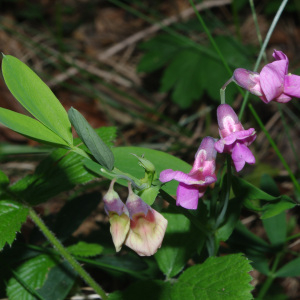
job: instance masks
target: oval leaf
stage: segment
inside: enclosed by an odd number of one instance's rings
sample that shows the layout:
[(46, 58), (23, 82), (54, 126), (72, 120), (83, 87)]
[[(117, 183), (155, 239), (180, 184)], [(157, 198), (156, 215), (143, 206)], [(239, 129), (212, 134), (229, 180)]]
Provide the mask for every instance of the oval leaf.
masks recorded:
[(69, 119), (74, 127), (80, 138), (88, 148), (99, 163), (108, 169), (112, 170), (114, 163), (114, 156), (112, 152), (109, 147), (105, 144), (93, 128), (89, 124), (85, 118), (75, 109), (72, 107), (68, 112)]
[(71, 125), (68, 119), (67, 113), (59, 101), (47, 85), (41, 80), (37, 74), (32, 71), (29, 67), (15, 57), (8, 55), (4, 55), (2, 63), (2, 71), (5, 82), (8, 88), (21, 105), (37, 119), (67, 142), (70, 145), (74, 144), (71, 130)]
[(1, 123), (12, 130), (32, 139), (43, 143), (52, 144), (62, 146), (68, 146), (68, 144), (59, 136), (38, 121), (32, 118), (22, 114), (9, 110), (0, 107), (0, 123)]

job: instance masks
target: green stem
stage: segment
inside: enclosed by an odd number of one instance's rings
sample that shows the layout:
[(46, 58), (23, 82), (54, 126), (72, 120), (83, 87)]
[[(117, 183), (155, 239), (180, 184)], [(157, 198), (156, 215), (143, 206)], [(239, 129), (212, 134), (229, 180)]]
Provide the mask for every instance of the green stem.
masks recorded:
[(261, 120), (257, 114), (255, 110), (251, 104), (248, 105), (251, 112), (259, 125), (261, 129), (265, 134), (269, 142), (285, 168), (287, 171), (292, 181), (299, 192), (300, 192), (300, 186), (298, 182), (295, 177), (290, 168), (286, 162), (272, 138), (264, 126)]
[(222, 210), (221, 211), (217, 219), (215, 225), (216, 230), (219, 226), (224, 220), (224, 218), (226, 214), (228, 206), (230, 194), (231, 184), (231, 160), (230, 155), (227, 154), (227, 175), (226, 188), (226, 192)]
[[(267, 34), (258, 56), (255, 66), (253, 71), (256, 72), (260, 63), (271, 36), (284, 9), (288, 1), (289, 0), (283, 0), (275, 16)], [(246, 92), (241, 108), (239, 115), (239, 116), (240, 121), (244, 112), (245, 107), (247, 103), (249, 95), (249, 92)]]
[(282, 255), (282, 253), (278, 253), (275, 258), (275, 260), (273, 264), (272, 269), (267, 279), (264, 283), (260, 290), (257, 298), (255, 299), (259, 300), (263, 300), (265, 295), (270, 287), (275, 278), (276, 278), (275, 273), (276, 270), (280, 261), (280, 259)]
[[(258, 22), (253, 0), (249, 0), (251, 10), (253, 19), (255, 25), (257, 37), (260, 45), (261, 48), (262, 46), (262, 38), (261, 33), (260, 31)], [(263, 57), (266, 64), (267, 62), (267, 57), (265, 51), (263, 51)]]
[(57, 250), (61, 255), (63, 257), (69, 262), (74, 269), (90, 287), (92, 287), (98, 295), (102, 297), (102, 299), (107, 300), (108, 298), (105, 292), (104, 291), (91, 277), (80, 265), (74, 258), (64, 247), (61, 243), (53, 234), (48, 228), (43, 221), (36, 213), (33, 208), (29, 207), (29, 215), (30, 217), (43, 233), (45, 236), (49, 241)]

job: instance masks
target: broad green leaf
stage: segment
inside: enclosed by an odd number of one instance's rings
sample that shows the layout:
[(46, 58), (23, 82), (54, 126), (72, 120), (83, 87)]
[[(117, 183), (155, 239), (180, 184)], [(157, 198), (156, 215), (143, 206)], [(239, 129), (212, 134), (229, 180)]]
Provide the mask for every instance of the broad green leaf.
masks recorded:
[(282, 245), (285, 243), (287, 232), (287, 223), (286, 216), (285, 212), (281, 212), (281, 213), (267, 219), (263, 219), (263, 224), (271, 244), (275, 246)]
[(161, 281), (157, 280), (149, 280), (145, 281), (139, 281), (133, 284), (128, 288), (124, 291), (120, 292), (118, 291), (110, 294), (108, 300), (123, 300), (127, 299), (134, 300), (142, 300), (140, 299), (147, 300), (170, 300), (174, 299), (171, 296), (172, 287), (170, 282)]
[(300, 276), (300, 257), (296, 258), (286, 264), (280, 269), (276, 272), (275, 276), (278, 277), (293, 277)]
[(157, 197), (157, 196), (159, 192), (160, 187), (158, 186), (153, 186), (144, 190), (140, 193), (137, 194), (142, 198), (142, 199), (144, 202), (151, 206), (154, 202)]
[(8, 109), (0, 108), (0, 123), (1, 123), (12, 130), (17, 132), (23, 135), (39, 142), (44, 143), (61, 146), (67, 147), (68, 143), (59, 136), (49, 129), (44, 125), (38, 121), (32, 118), (22, 114), (14, 112)]
[(162, 246), (155, 255), (155, 258), (158, 264), (161, 271), (168, 277), (174, 277), (183, 269), (187, 262), (196, 251), (200, 243), (204, 244), (205, 240), (205, 236), (200, 233), (191, 223), (189, 219), (183, 215), (172, 213), (167, 212), (161, 214), (168, 220), (168, 224), (165, 236), (163, 241)]
[(28, 213), (28, 209), (23, 206), (15, 201), (11, 200), (0, 200), (0, 233), (1, 231), (0, 238), (0, 252), (7, 242), (10, 246), (16, 237), (16, 233), (20, 231), (22, 225), (26, 220)]
[(67, 296), (75, 282), (76, 277), (76, 273), (66, 260), (58, 265), (54, 266), (50, 271), (47, 276), (46, 280), (41, 288), (37, 290), (38, 294), (42, 296), (46, 300), (64, 300)]
[(72, 245), (67, 248), (69, 252), (73, 255), (83, 257), (90, 257), (99, 255), (103, 252), (103, 248), (101, 245), (93, 243), (88, 243), (81, 241), (76, 244)]
[[(144, 177), (145, 170), (139, 165), (137, 159), (131, 153), (135, 154), (139, 156), (144, 155), (146, 159), (150, 160), (154, 165), (158, 174), (163, 170), (168, 169), (179, 170), (187, 173), (191, 170), (191, 166), (185, 162), (169, 154), (164, 152), (146, 148), (138, 147), (117, 147), (112, 149), (115, 159), (115, 167), (122, 171), (127, 173), (139, 179)], [(111, 179), (112, 178), (109, 174), (101, 172), (101, 166), (96, 163), (91, 161), (85, 160), (85, 166), (92, 171), (97, 174)], [(177, 185), (178, 187), (178, 182), (172, 181), (163, 185), (163, 190), (172, 195), (176, 195)], [(127, 181), (122, 179), (118, 179), (118, 183), (127, 186), (128, 185)]]
[(86, 183), (95, 177), (85, 169), (82, 163), (84, 158), (74, 153), (67, 154), (67, 151), (63, 149), (59, 149), (54, 151), (51, 155), (42, 161), (38, 166), (33, 175), (28, 175), (10, 187), (10, 189), (22, 199), (26, 200), (29, 204), (37, 204), (45, 201), (63, 191), (69, 190), (78, 184)]
[(31, 290), (35, 292), (38, 289), (43, 286), (43, 285), (46, 280), (47, 275), (49, 271), (56, 263), (50, 256), (46, 255), (41, 255), (29, 260), (20, 266), (15, 272), (16, 275), (9, 280), (7, 287), (7, 294), (10, 300), (35, 300), (37, 299), (33, 294), (29, 292)]
[(280, 197), (278, 201), (268, 203), (265, 205), (263, 207), (261, 218), (261, 219), (265, 219), (270, 218), (282, 213), (283, 212), (296, 206), (296, 203), (295, 203), (287, 196), (284, 195)]
[(99, 136), (82, 115), (75, 109), (71, 108), (68, 112), (69, 119), (74, 127), (80, 138), (91, 152), (97, 161), (102, 165), (108, 169), (112, 170), (114, 163), (114, 157), (112, 152), (109, 147), (105, 144)]
[(172, 300), (180, 300), (184, 299), (197, 300), (199, 299), (204, 300), (242, 300), (253, 299), (251, 292), (253, 286), (249, 283), (252, 279), (249, 273), (252, 269), (249, 260), (240, 254), (218, 257), (210, 257), (202, 265), (195, 265), (186, 270), (179, 278), (172, 288)]
[(2, 62), (2, 70), (5, 82), (9, 89), (16, 99), (20, 102), (23, 107), (42, 123), (66, 141), (69, 145), (73, 145), (73, 140), (70, 123), (66, 112), (62, 105), (49, 88), (29, 67), (15, 57), (8, 55), (4, 55)]

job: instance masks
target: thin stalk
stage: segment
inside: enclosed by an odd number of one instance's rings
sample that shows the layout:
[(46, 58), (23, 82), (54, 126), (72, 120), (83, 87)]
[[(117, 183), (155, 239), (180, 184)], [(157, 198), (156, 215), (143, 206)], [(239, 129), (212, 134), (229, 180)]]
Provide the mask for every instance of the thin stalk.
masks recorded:
[[(273, 20), (265, 39), (260, 51), (253, 71), (256, 72), (260, 63), (271, 36), (275, 28), (284, 9), (288, 1), (289, 0), (283, 0)], [(242, 103), (241, 109), (239, 115), (239, 116), (240, 121), (244, 112), (245, 107), (248, 101), (249, 96), (249, 92), (246, 92), (244, 99), (244, 100)]]
[[(253, 0), (249, 0), (250, 7), (251, 9), (252, 15), (256, 30), (257, 37), (260, 45), (261, 48), (262, 46), (262, 38), (261, 33), (259, 27), (259, 26), (255, 9)], [(269, 62), (267, 60), (266, 52), (264, 50), (263, 55), (263, 56), (265, 63)]]
[(295, 177), (290, 168), (283, 157), (275, 143), (266, 129), (263, 124), (260, 118), (259, 117), (251, 104), (248, 105), (248, 106), (251, 112), (259, 125), (261, 129), (265, 134), (269, 142), (273, 148), (278, 157), (287, 171), (291, 179), (298, 191), (300, 191), (300, 186), (298, 182)]
[(221, 104), (225, 104), (226, 102), (225, 96), (225, 92), (227, 85), (231, 83), (234, 80), (232, 76), (222, 87), (220, 90), (220, 92)]
[(283, 253), (278, 253), (275, 258), (275, 260), (273, 264), (272, 269), (267, 279), (264, 283), (260, 290), (257, 298), (255, 299), (259, 300), (263, 300), (265, 296), (265, 295), (270, 287), (275, 278), (276, 278), (275, 273), (276, 270), (280, 261), (282, 254)]
[(215, 225), (216, 230), (224, 220), (224, 218), (226, 214), (228, 206), (230, 194), (231, 184), (231, 160), (230, 155), (227, 154), (227, 160), (226, 158), (227, 166), (227, 175), (226, 188), (226, 192), (222, 210), (217, 218)]
[(43, 233), (45, 236), (53, 246), (55, 248), (56, 248), (60, 255), (68, 261), (74, 269), (89, 286), (93, 288), (98, 295), (102, 297), (102, 299), (107, 300), (108, 298), (105, 292), (104, 291), (91, 277), (81, 266), (74, 258), (64, 247), (61, 243), (53, 234), (48, 228), (40, 217), (35, 213), (34, 209), (30, 207), (29, 210), (29, 215), (30, 217)]

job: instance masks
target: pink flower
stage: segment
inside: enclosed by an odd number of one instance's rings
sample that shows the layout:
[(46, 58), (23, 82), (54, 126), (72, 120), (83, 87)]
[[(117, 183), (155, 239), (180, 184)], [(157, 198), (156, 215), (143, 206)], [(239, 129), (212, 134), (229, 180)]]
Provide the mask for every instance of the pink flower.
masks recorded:
[(161, 246), (165, 233), (167, 226), (168, 221), (159, 213), (153, 209), (143, 201), (140, 197), (133, 193), (133, 192), (129, 183), (129, 194), (126, 203), (129, 212), (130, 220), (130, 229), (127, 237), (124, 244), (133, 250), (141, 256), (149, 256), (155, 254)]
[(165, 170), (160, 173), (160, 181), (164, 183), (173, 180), (179, 181), (179, 185), (177, 189), (177, 199), (176, 204), (188, 209), (197, 209), (198, 203), (199, 198), (203, 196), (206, 190), (207, 186), (215, 182), (216, 181), (215, 168), (215, 164), (216, 152), (214, 148), (215, 140), (211, 137), (205, 137), (202, 141), (198, 150), (195, 156), (195, 160), (191, 171), (187, 174), (180, 171), (174, 171), (170, 169)]
[(219, 128), (219, 132), (221, 139), (215, 143), (215, 149), (220, 153), (231, 153), (232, 158), (237, 172), (241, 171), (247, 161), (248, 164), (255, 164), (255, 158), (251, 152), (247, 147), (256, 139), (256, 133), (254, 128), (251, 128), (245, 131), (242, 125), (239, 121), (237, 116), (233, 109), (227, 104), (220, 104), (217, 110), (217, 116)]
[(288, 74), (288, 69), (289, 61), (287, 57), (283, 52), (274, 50), (273, 55), (275, 61), (263, 67), (260, 73), (254, 72), (244, 69), (239, 68), (234, 71), (233, 78), (236, 83), (253, 94), (259, 96), (265, 103), (269, 103), (271, 101), (285, 103), (289, 101), (294, 97), (300, 97), (300, 76)]

